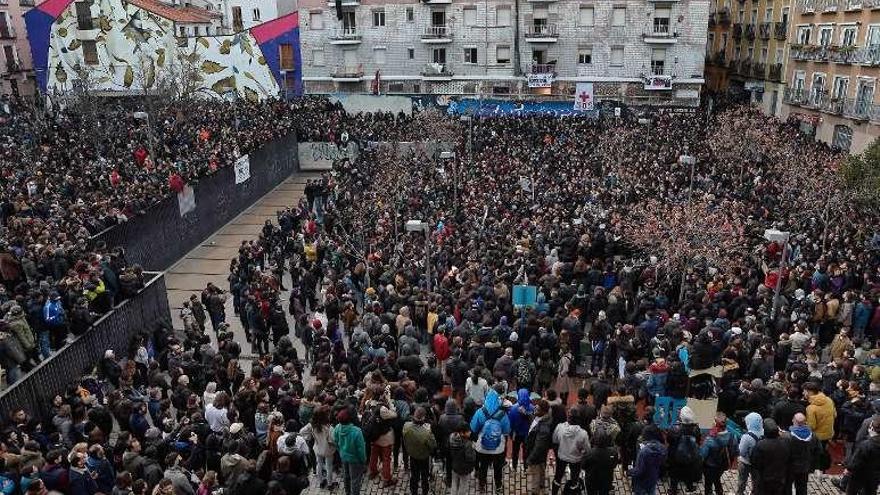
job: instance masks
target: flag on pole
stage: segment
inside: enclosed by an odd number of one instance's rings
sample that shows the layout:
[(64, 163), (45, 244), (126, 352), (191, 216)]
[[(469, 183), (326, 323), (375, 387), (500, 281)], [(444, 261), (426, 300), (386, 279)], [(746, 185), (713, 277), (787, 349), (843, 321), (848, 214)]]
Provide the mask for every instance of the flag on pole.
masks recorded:
[(574, 98), (574, 110), (579, 111), (592, 111), (594, 108), (594, 102), (593, 83), (577, 83)]

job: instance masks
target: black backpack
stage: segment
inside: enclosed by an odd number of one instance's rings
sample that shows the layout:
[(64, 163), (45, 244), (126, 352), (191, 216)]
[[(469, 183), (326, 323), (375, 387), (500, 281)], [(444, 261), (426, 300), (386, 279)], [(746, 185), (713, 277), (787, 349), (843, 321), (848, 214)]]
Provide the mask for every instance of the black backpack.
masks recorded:
[(382, 418), (380, 411), (380, 404), (366, 410), (363, 415), (362, 420), (363, 433), (366, 441), (371, 443), (375, 441), (384, 434), (391, 430), (391, 422)]

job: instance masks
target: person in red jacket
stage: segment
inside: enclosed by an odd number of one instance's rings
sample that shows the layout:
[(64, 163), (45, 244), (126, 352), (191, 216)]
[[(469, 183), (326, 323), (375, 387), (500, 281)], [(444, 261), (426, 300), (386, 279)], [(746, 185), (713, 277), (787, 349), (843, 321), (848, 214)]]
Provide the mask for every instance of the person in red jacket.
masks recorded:
[(445, 363), (450, 356), (450, 351), (448, 338), (446, 337), (445, 333), (442, 329), (438, 329), (433, 338), (433, 350), (437, 360), (440, 364), (441, 371), (445, 370)]

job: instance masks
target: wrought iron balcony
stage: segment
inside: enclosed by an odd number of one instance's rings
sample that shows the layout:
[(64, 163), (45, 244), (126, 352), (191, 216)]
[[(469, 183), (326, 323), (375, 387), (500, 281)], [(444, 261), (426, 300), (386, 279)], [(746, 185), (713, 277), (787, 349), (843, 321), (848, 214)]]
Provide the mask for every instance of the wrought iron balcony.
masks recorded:
[(775, 22), (774, 33), (776, 40), (785, 40), (787, 36), (787, 31), (788, 27), (786, 22)]
[(782, 75), (783, 65), (780, 63), (770, 65), (768, 77), (769, 80), (779, 82), (782, 80)]
[(750, 40), (754, 40), (756, 36), (756, 32), (755, 25), (753, 24), (749, 24), (745, 26), (745, 36)]
[(759, 29), (760, 38), (764, 40), (769, 40), (771, 36), (773, 29), (773, 22), (765, 22), (760, 24)]
[(360, 30), (356, 27), (342, 27), (334, 30), (329, 37), (331, 44), (356, 44), (361, 42), (362, 36)]
[(791, 45), (791, 56), (794, 61), (800, 61), (827, 62), (830, 56), (830, 52), (829, 47), (820, 45)]
[(525, 37), (530, 40), (555, 40), (558, 36), (558, 28), (556, 24), (533, 24), (526, 27)]
[(754, 63), (751, 68), (753, 76), (760, 79), (766, 79), (766, 63)]
[(331, 78), (337, 80), (352, 80), (359, 81), (363, 77), (364, 73), (362, 65), (355, 66), (337, 66), (331, 74)]
[(453, 73), (447, 64), (443, 63), (430, 63), (423, 68), (421, 75), (425, 78), (429, 79), (433, 78), (442, 79), (448, 79), (452, 77)]
[(739, 23), (735, 23), (732, 27), (732, 34), (733, 38), (738, 40), (742, 38), (743, 32), (743, 25)]
[(425, 28), (424, 32), (422, 33), (421, 40), (429, 42), (432, 40), (439, 41), (451, 41), (452, 37), (452, 30), (450, 26), (444, 25), (433, 25)]

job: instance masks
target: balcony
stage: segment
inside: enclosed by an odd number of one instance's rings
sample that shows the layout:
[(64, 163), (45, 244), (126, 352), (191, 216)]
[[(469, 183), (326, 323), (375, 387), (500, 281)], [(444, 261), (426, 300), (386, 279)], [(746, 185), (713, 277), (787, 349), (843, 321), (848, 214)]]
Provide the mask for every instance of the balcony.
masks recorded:
[(14, 62), (6, 62), (6, 74), (9, 75), (15, 74), (23, 72), (23, 69), (20, 63)]
[(765, 22), (760, 24), (759, 29), (759, 35), (762, 40), (768, 40), (771, 38), (771, 34), (773, 30), (773, 22)]
[[(360, 6), (360, 0), (341, 0), (341, 5), (343, 8), (348, 7), (356, 7)], [(327, 7), (334, 8), (337, 6), (335, 0), (327, 0)]]
[(720, 50), (715, 53), (712, 59), (713, 64), (722, 67), (726, 66), (727, 63), (726, 58), (726, 54), (724, 50)]
[(857, 11), (862, 10), (863, 6), (863, 0), (843, 0), (842, 6), (845, 11)]
[(863, 122), (880, 120), (880, 105), (875, 104), (868, 98), (855, 98), (835, 97), (822, 90), (812, 90), (787, 88), (783, 94), (783, 103), (813, 109), (823, 112), (843, 116), (854, 120)]
[(791, 45), (791, 56), (792, 60), (799, 61), (827, 62), (831, 53), (827, 46), (815, 45)]
[(798, 0), (798, 11), (803, 15), (815, 14), (817, 4), (823, 0)]
[(766, 79), (766, 63), (754, 63), (751, 68), (752, 76), (759, 79)]
[(729, 8), (725, 7), (720, 9), (718, 13), (718, 23), (724, 26), (729, 26), (731, 22), (731, 18)]
[(732, 35), (734, 39), (739, 40), (742, 38), (743, 32), (743, 25), (739, 23), (735, 23), (732, 28)]
[(746, 38), (749, 40), (755, 40), (756, 36), (756, 32), (755, 25), (753, 24), (749, 24), (745, 26), (745, 28), (744, 33)]
[(782, 73), (783, 65), (780, 63), (770, 65), (769, 73), (768, 78), (771, 81), (782, 82)]
[(331, 74), (331, 79), (335, 82), (360, 82), (364, 74), (363, 67), (360, 65), (356, 66), (337, 66)]
[(806, 106), (809, 100), (807, 91), (803, 89), (786, 88), (783, 94), (783, 103), (791, 105), (800, 106)]
[(777, 40), (785, 40), (787, 36), (787, 31), (788, 27), (786, 22), (776, 22), (774, 28), (774, 35)]
[(536, 25), (528, 25), (526, 28), (525, 38), (527, 42), (534, 43), (555, 43), (558, 39), (558, 29), (556, 24), (538, 24)]
[(424, 3), (428, 5), (438, 5), (451, 4), (453, 0), (423, 0), (423, 4)]
[(671, 31), (669, 25), (664, 25), (653, 25), (651, 30), (648, 32), (643, 34), (643, 42), (651, 44), (673, 44), (677, 43), (677, 33)]
[(430, 63), (425, 66), (421, 73), (423, 80), (430, 81), (446, 81), (452, 78), (453, 74), (448, 65), (444, 63)]
[(344, 27), (335, 29), (329, 36), (329, 41), (331, 45), (351, 45), (360, 44), (362, 36), (357, 27)]
[(715, 27), (717, 23), (716, 18), (716, 14), (712, 12), (709, 16), (708, 25), (710, 28)]
[(822, 13), (832, 13), (837, 12), (838, 8), (838, 0), (824, 0), (822, 3)]
[(16, 38), (16, 32), (13, 27), (8, 25), (3, 25), (5, 26), (0, 26), (0, 39), (12, 39)]
[(748, 59), (739, 62), (737, 69), (737, 74), (743, 76), (750, 76), (751, 74), (752, 61)]
[(880, 0), (862, 0), (862, 4), (863, 8), (874, 9), (880, 9)]
[(528, 74), (556, 74), (556, 64), (551, 64), (531, 63), (528, 69)]
[(425, 28), (425, 29), (421, 36), (421, 42), (429, 44), (433, 44), (452, 43), (452, 30), (450, 26), (442, 25), (433, 25)]

